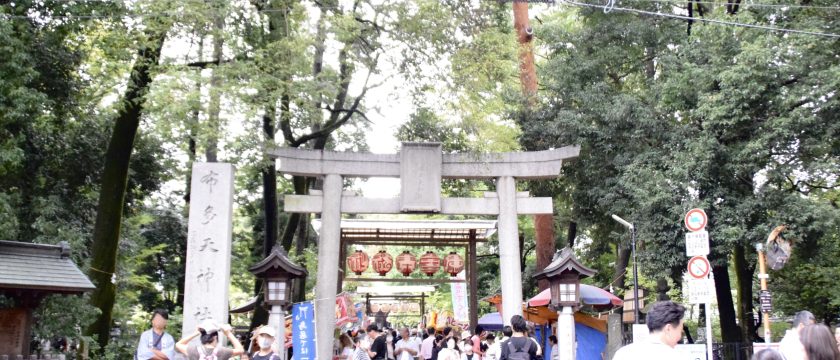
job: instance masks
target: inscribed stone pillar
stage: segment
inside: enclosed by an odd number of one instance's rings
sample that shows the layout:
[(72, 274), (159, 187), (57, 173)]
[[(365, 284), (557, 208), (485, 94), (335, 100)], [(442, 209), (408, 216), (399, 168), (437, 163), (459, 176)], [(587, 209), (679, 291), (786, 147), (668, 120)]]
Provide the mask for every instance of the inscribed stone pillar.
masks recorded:
[(317, 359), (331, 359), (333, 354), (333, 336), (335, 325), (336, 286), (341, 259), (339, 258), (340, 246), (341, 199), (342, 193), (342, 176), (334, 174), (329, 174), (324, 177), (321, 218), (322, 224), (318, 246), (317, 280), (315, 292), (315, 310)]
[(514, 315), (522, 315), (522, 289), (521, 266), (518, 232), (515, 179), (509, 175), (498, 178), (496, 187), (499, 201), (498, 231), (499, 243), (500, 273), (502, 288), (502, 305), (503, 321), (505, 325), (510, 325), (510, 318)]
[(185, 291), (182, 334), (188, 334), (194, 332), (199, 323), (206, 319), (212, 319), (220, 324), (227, 322), (229, 306), (228, 301), (230, 269), (232, 226), (233, 165), (225, 163), (194, 163), (192, 171), (191, 188), (185, 282)]

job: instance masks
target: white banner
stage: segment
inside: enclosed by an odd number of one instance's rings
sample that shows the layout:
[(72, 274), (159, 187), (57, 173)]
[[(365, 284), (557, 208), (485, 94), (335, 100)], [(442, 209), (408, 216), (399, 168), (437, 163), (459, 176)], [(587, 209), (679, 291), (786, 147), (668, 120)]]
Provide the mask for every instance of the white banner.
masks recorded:
[[(466, 284), (466, 282), (450, 283), (452, 296), (453, 314), (454, 319), (458, 321), (469, 321), (469, 314)], [(465, 280), (465, 272), (463, 269), (455, 278)]]

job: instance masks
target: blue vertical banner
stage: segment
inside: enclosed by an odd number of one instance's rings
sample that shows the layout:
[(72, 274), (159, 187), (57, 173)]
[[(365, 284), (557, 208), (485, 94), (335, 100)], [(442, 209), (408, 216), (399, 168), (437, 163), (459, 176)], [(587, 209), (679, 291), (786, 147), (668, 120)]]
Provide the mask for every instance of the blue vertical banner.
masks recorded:
[(316, 360), (315, 318), (314, 311), (314, 304), (311, 302), (305, 302), (292, 305), (292, 337), (293, 355), (292, 360)]

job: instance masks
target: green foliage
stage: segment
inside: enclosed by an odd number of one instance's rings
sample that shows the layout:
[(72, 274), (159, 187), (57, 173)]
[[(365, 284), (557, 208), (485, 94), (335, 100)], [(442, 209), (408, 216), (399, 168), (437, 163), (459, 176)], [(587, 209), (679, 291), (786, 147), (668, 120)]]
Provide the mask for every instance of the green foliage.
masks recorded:
[(62, 336), (77, 337), (81, 335), (81, 330), (91, 324), (100, 310), (88, 304), (87, 296), (74, 296), (52, 295), (45, 298), (35, 312), (34, 319), (33, 336), (40, 339), (51, 339), (56, 336)]
[[(691, 36), (684, 36), (683, 22), (587, 9), (572, 9), (553, 14), (537, 32), (544, 35), (548, 56), (539, 78), (545, 89), (541, 110), (520, 118), (523, 147), (531, 151), (580, 143), (581, 157), (564, 168), (564, 177), (547, 186), (533, 186), (539, 192), (554, 194), (559, 201), (567, 204), (559, 212), (576, 223), (582, 236), (592, 239), (585, 257), (607, 271), (605, 252), (614, 252), (625, 245), (626, 234), (608, 216), (616, 213), (636, 224), (640, 241), (639, 258), (643, 275), (679, 282), (685, 260), (681, 219), (688, 208), (703, 207), (710, 216), (711, 260), (725, 270), (735, 249), (742, 249), (748, 258), (736, 271), (747, 275), (737, 281), (751, 281), (755, 259), (752, 244), (763, 241), (774, 225), (789, 224), (788, 237), (800, 240), (787, 277), (791, 284), (807, 279), (823, 285), (836, 262), (794, 265), (797, 260), (815, 258), (818, 251), (827, 251), (837, 231), (832, 222), (837, 216), (837, 203), (832, 201), (837, 182), (837, 98), (834, 90), (839, 62), (828, 54), (837, 50), (837, 41), (811, 36), (786, 36), (775, 33), (716, 25), (692, 25)], [(835, 18), (815, 11), (760, 7), (743, 9), (735, 16), (724, 15), (723, 7), (715, 6), (704, 16), (750, 23), (778, 19), (777, 27), (839, 29)], [(806, 297), (775, 281), (773, 287), (781, 290), (786, 313), (796, 306), (812, 306), (828, 317), (837, 312), (829, 299), (837, 295), (817, 284)], [(720, 313), (735, 314), (723, 306)], [(754, 306), (748, 299), (747, 311)]]
[(833, 285), (840, 274), (840, 268), (837, 263), (840, 256), (840, 232), (836, 225), (831, 227), (830, 233), (813, 241), (797, 241), (794, 246), (794, 255), (783, 269), (775, 273), (771, 271), (770, 284), (770, 289), (774, 291), (774, 302), (775, 310), (783, 314), (793, 314), (804, 309), (808, 310), (815, 314), (818, 320), (833, 324), (840, 316), (840, 291)]

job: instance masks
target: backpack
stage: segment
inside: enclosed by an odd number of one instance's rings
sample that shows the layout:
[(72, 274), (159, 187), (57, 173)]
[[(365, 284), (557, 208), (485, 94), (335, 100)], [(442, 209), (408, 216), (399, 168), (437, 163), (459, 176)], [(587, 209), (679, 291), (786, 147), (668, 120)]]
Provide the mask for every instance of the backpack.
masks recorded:
[(197, 350), (199, 354), (199, 359), (202, 360), (216, 360), (218, 359), (217, 355), (219, 351), (220, 347), (216, 347), (211, 354), (207, 355), (205, 353), (205, 349), (203, 345), (198, 345)]
[(532, 341), (528, 338), (524, 338), (528, 340), (524, 348), (518, 350), (513, 343), (512, 338), (507, 341), (508, 350), (509, 348), (509, 353), (507, 359), (514, 360), (532, 360), (529, 351), (531, 346)]

